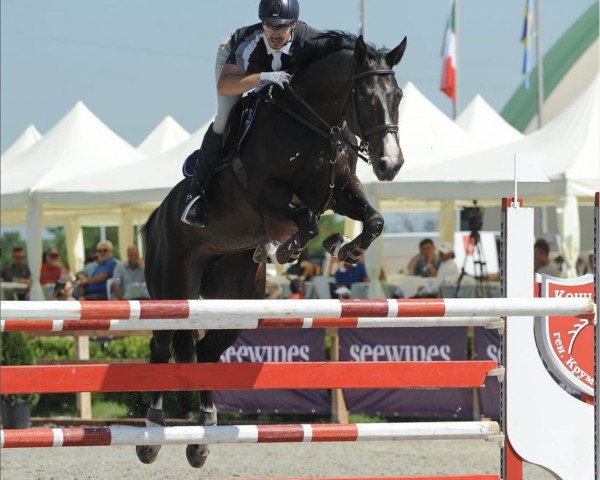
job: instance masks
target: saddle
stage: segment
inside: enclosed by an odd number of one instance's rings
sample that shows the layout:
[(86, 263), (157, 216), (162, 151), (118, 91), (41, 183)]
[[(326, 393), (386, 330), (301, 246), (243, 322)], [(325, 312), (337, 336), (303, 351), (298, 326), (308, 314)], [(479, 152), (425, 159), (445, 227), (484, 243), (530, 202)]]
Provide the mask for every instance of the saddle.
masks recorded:
[[(261, 85), (257, 88), (243, 97), (232, 110), (229, 120), (224, 145), (224, 154), (217, 162), (213, 171), (213, 174), (230, 166), (234, 163), (234, 159), (238, 156), (244, 142), (253, 125), (255, 117), (261, 103), (265, 102), (270, 94), (270, 86)], [(186, 178), (193, 177), (199, 150), (197, 150), (188, 156), (183, 165), (183, 173)]]

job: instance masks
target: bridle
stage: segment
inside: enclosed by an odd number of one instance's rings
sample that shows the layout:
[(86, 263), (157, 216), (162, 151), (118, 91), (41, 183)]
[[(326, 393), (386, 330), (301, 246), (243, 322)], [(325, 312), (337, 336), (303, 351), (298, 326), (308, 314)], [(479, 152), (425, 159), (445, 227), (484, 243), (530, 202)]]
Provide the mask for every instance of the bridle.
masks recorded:
[[(361, 140), (361, 149), (363, 153), (367, 155), (367, 163), (370, 163), (370, 153), (378, 147), (387, 133), (398, 133), (399, 129), (398, 124), (382, 124), (374, 126), (364, 130), (360, 122), (357, 105), (356, 81), (373, 76), (396, 75), (393, 69), (379, 69), (362, 72), (354, 75), (352, 79), (352, 91), (348, 94), (353, 96), (353, 113), (358, 129), (358, 135)], [(371, 143), (368, 138), (373, 134), (380, 132), (385, 132), (375, 144), (372, 148)], [(347, 101), (347, 97), (342, 108), (342, 112)]]

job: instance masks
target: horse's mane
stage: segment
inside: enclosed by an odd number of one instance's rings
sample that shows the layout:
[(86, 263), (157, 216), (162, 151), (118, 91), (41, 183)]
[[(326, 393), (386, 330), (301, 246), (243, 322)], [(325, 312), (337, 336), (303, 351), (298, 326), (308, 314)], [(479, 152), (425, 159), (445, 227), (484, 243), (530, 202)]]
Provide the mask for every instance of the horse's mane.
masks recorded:
[[(301, 59), (297, 65), (297, 70), (301, 70), (307, 67), (307, 66), (328, 56), (341, 51), (353, 51), (358, 37), (348, 32), (337, 30), (329, 30), (324, 32), (317, 38), (323, 46), (316, 51), (311, 52), (309, 55)], [(378, 49), (372, 43), (367, 43), (367, 53), (370, 59), (378, 61), (384, 57), (388, 50), (384, 48)]]

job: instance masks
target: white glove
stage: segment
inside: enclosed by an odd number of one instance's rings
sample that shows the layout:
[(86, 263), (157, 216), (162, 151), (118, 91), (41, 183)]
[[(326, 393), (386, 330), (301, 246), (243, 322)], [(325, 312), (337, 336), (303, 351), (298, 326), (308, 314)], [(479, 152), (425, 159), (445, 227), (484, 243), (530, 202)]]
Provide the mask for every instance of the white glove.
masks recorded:
[(291, 75), (284, 71), (276, 71), (272, 72), (262, 72), (260, 75), (260, 84), (277, 84), (280, 88), (284, 88), (284, 84), (289, 84), (291, 80)]

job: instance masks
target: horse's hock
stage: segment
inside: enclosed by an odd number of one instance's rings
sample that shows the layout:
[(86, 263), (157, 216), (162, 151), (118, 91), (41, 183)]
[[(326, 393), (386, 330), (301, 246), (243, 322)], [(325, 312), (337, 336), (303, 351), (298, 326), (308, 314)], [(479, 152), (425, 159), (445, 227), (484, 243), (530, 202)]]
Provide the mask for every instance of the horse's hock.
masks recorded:
[[(186, 383), (192, 388), (226, 389), (235, 386), (245, 388), (409, 388), (413, 387), (452, 388), (473, 385), (482, 386), (486, 376), (493, 375), (502, 382), (502, 417), (499, 422), (439, 422), (429, 423), (261, 425), (168, 427), (157, 426), (145, 428), (126, 427), (5, 430), (1, 431), (1, 448), (15, 448), (114, 445), (138, 445), (236, 443), (398, 441), (413, 439), (480, 439), (502, 442), (502, 474), (445, 478), (522, 479), (522, 461), (538, 464), (562, 478), (582, 480), (596, 478), (595, 451), (598, 447), (594, 417), (597, 407), (565, 393), (545, 369), (537, 349), (534, 331), (534, 315), (582, 316), (591, 320), (595, 306), (589, 298), (533, 298), (533, 210), (506, 203), (503, 207), (503, 288), (507, 298), (493, 299), (374, 300), (346, 301), (333, 300), (271, 301), (158, 301), (88, 303), (66, 302), (31, 302), (28, 308), (21, 302), (2, 302), (2, 330), (33, 330), (59, 327), (56, 323), (86, 326), (92, 321), (96, 328), (125, 328), (125, 324), (151, 326), (183, 317), (185, 328), (196, 328), (211, 315), (218, 317), (222, 328), (270, 328), (293, 323), (298, 327), (315, 328), (346, 322), (349, 327), (420, 325), (430, 327), (456, 324), (487, 325), (503, 329), (503, 363), (474, 361), (464, 362), (358, 362), (285, 364), (119, 365), (34, 367), (1, 367), (2, 381), (0, 393), (145, 390), (158, 388), (150, 379), (162, 378), (161, 389), (181, 389)], [(599, 198), (596, 194), (596, 254), (595, 295), (599, 294), (598, 263), (600, 227)], [(598, 332), (596, 328), (596, 350), (598, 354)], [(552, 428), (543, 427), (549, 420)]]

